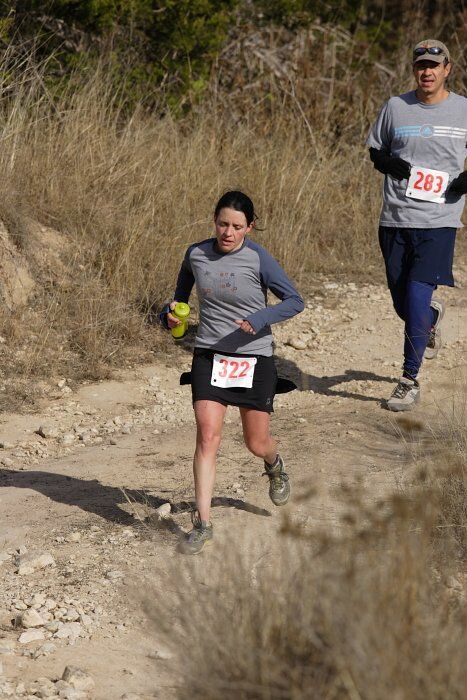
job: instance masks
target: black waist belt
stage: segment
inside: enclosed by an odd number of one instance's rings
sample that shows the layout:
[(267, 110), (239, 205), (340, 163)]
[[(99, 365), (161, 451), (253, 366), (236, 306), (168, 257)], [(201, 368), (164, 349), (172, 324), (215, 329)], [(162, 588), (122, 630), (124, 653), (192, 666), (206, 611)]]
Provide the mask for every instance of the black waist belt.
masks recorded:
[[(276, 394), (288, 393), (298, 388), (295, 383), (288, 379), (280, 377), (278, 377), (276, 388)], [(188, 372), (185, 372), (180, 375), (180, 385), (191, 385), (191, 371)]]

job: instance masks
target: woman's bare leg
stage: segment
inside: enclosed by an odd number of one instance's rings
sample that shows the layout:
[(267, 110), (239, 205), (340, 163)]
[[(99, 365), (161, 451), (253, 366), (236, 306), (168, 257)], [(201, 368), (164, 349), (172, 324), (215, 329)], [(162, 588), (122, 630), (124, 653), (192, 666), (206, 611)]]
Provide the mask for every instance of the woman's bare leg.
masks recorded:
[(276, 506), (286, 505), (290, 496), (290, 487), (289, 478), (285, 470), (284, 463), (277, 451), (277, 443), (270, 433), (270, 417), (268, 413), (252, 409), (240, 408), (245, 444), (252, 453), (265, 461), (265, 472), (269, 478), (269, 496)]
[(218, 402), (206, 400), (199, 400), (194, 402), (194, 409), (197, 427), (196, 446), (193, 463), (196, 503), (199, 514), (201, 520), (208, 522), (210, 518), (210, 510), (216, 471), (216, 459), (221, 437), (224, 418), (226, 411), (226, 407)]
[(266, 412), (247, 408), (240, 408), (243, 430), (244, 440), (247, 447), (254, 455), (261, 458), (271, 465), (277, 457), (277, 443), (270, 433), (270, 414)]

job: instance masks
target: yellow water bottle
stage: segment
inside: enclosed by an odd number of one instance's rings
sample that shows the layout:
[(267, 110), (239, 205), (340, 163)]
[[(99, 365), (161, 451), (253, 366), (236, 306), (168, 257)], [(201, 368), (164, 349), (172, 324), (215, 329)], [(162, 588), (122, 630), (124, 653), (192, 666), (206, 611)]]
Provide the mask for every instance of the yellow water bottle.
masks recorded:
[(182, 323), (172, 328), (171, 331), (173, 338), (177, 339), (181, 339), (186, 333), (188, 329), (188, 319), (190, 312), (190, 308), (188, 304), (179, 301), (171, 312), (171, 314), (183, 322)]

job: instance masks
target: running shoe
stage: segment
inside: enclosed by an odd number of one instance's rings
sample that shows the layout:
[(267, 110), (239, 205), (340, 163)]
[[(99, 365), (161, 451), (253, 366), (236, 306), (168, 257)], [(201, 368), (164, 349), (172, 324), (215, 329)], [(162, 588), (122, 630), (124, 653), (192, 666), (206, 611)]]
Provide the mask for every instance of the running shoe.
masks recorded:
[(198, 511), (193, 511), (191, 517), (193, 528), (189, 533), (185, 534), (179, 545), (179, 551), (184, 554), (196, 555), (200, 553), (206, 545), (211, 544), (213, 536), (213, 525), (209, 522), (203, 521), (200, 519)]
[(390, 397), (387, 401), (387, 408), (392, 411), (405, 411), (410, 410), (420, 401), (420, 388), (419, 384), (416, 380), (408, 378), (402, 376), (399, 380), (397, 385), (393, 391)]
[(270, 484), (269, 485), (269, 495), (273, 503), (277, 506), (285, 505), (288, 501), (290, 496), (290, 487), (289, 478), (284, 469), (284, 463), (280, 455), (278, 454), (273, 464), (268, 464), (265, 460), (264, 463), (265, 471), (262, 476), (268, 476)]
[(429, 360), (435, 358), (442, 345), (441, 337), (440, 324), (445, 312), (444, 304), (439, 300), (432, 299), (431, 306), (437, 313), (437, 317), (435, 323), (431, 329), (426, 349), (424, 354), (424, 358)]

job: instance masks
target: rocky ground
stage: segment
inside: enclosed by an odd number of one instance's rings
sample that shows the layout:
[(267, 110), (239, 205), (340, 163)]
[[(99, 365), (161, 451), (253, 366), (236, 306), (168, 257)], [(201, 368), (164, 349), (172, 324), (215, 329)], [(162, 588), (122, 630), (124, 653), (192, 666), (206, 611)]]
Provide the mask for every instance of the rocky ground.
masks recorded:
[[(166, 649), (148, 623), (141, 601), (144, 591), (176, 556), (176, 544), (181, 530), (188, 528), (192, 494), (191, 462), (194, 430), (189, 388), (177, 385), (180, 372), (190, 368), (189, 342), (174, 347), (173, 354), (152, 365), (119, 374), (114, 380), (85, 385), (74, 391), (65, 378), (56, 378), (56, 394), (35, 415), (3, 414), (0, 427), (0, 486), (2, 530), (0, 540), (0, 698), (94, 698), (102, 700), (172, 698), (176, 682), (168, 671), (173, 650)], [(398, 429), (396, 416), (383, 409), (381, 400), (389, 395), (401, 368), (402, 327), (392, 310), (387, 290), (383, 287), (320, 279), (308, 298), (305, 312), (296, 320), (275, 328), (279, 373), (295, 380), (299, 390), (276, 398), (273, 426), (287, 464), (295, 497), (313, 488), (314, 499), (295, 499), (279, 513), (267, 498), (267, 484), (260, 477), (262, 465), (248, 454), (242, 443), (237, 412), (229, 410), (220, 457), (213, 516), (217, 546), (203, 554), (208, 572), (210, 558), (236, 530), (251, 529), (264, 544), (277, 533), (283, 510), (311, 526), (338, 528), (340, 507), (334, 488), (343, 481), (359, 478), (374, 497), (394, 488), (407, 476), (407, 449)], [(422, 377), (422, 403), (414, 415), (427, 425), (437, 421), (440, 412), (465, 390), (465, 364), (467, 317), (467, 268), (457, 267), (458, 288), (441, 290), (448, 307), (444, 328), (445, 346), (437, 359), (424, 365)]]

